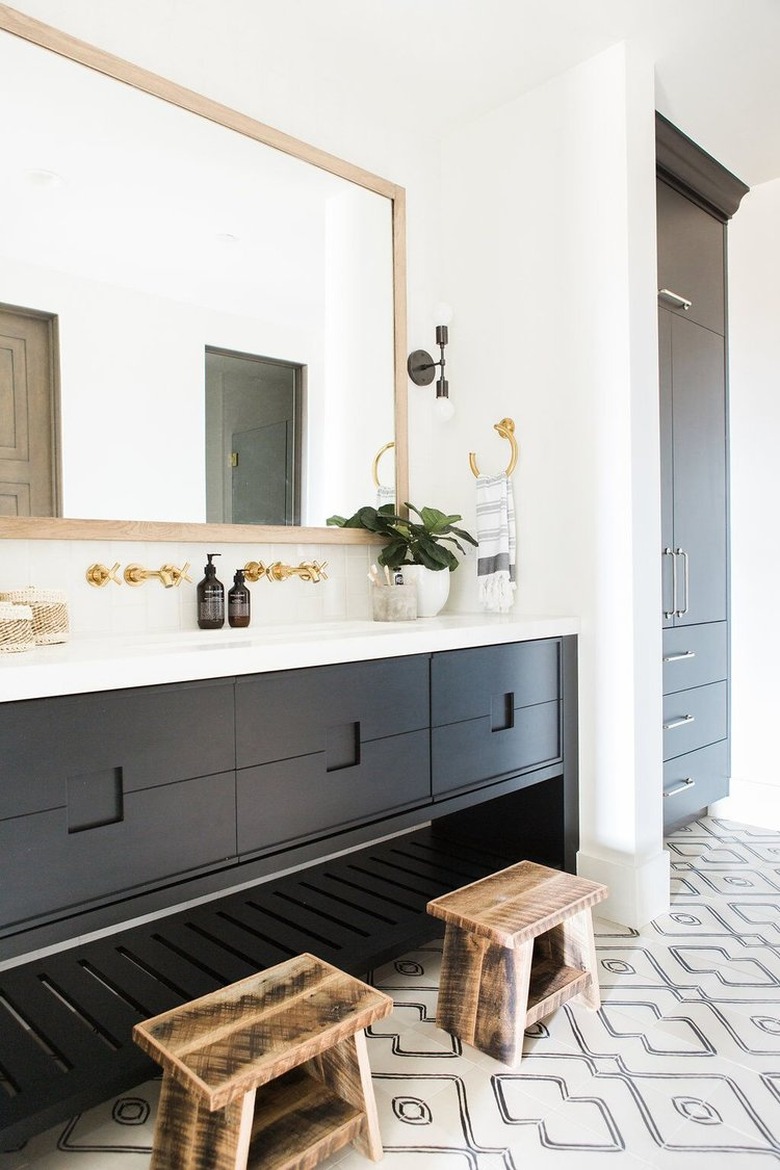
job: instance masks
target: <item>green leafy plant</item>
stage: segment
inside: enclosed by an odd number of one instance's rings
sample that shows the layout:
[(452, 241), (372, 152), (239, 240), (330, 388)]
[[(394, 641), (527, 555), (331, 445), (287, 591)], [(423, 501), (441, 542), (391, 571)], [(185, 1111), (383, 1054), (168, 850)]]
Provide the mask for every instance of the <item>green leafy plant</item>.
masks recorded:
[(465, 553), (461, 540), (477, 547), (477, 541), (465, 530), (454, 525), (461, 520), (461, 515), (448, 515), (430, 506), (419, 509), (408, 503), (404, 505), (420, 520), (399, 516), (391, 503), (378, 509), (368, 506), (362, 507), (348, 519), (337, 515), (328, 518), (327, 524), (347, 528), (360, 528), (374, 533), (384, 541), (384, 547), (376, 560), (392, 570), (404, 564), (422, 565), (434, 571), (448, 569), (451, 573), (460, 563), (449, 545), (454, 545), (461, 553)]

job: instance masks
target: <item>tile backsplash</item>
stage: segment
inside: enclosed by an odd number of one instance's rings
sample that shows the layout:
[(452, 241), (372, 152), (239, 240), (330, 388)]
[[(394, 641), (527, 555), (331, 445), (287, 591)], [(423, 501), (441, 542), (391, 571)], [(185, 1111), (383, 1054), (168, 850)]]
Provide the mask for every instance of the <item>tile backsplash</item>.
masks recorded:
[[(75, 636), (121, 635), (196, 630), (196, 584), (202, 579), (208, 551), (222, 554), (215, 561), (218, 577), (227, 591), (233, 583), (234, 572), (252, 560), (268, 565), (277, 560), (295, 565), (303, 561), (327, 562), (328, 579), (315, 584), (292, 578), (282, 583), (264, 579), (249, 585), (252, 608), (251, 626), (367, 619), (371, 618), (368, 570), (378, 551), (370, 546), (293, 544), (274, 545), (244, 544), (207, 545), (170, 542), (7, 540), (0, 542), (0, 591), (29, 586), (63, 589), (67, 592), (71, 633)], [(191, 582), (167, 589), (156, 578), (134, 587), (121, 579), (125, 566), (135, 563), (154, 570), (166, 563), (182, 566), (189, 561)], [(118, 561), (120, 585), (110, 581), (100, 589), (88, 584), (86, 570), (95, 563), (111, 567)]]

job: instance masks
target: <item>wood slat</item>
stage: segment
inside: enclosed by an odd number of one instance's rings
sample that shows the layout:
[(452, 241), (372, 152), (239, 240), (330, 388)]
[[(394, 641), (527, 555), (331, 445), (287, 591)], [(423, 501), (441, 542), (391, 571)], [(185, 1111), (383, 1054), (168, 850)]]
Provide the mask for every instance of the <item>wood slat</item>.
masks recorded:
[(84, 964), (91, 965), (97, 957), (94, 951), (90, 951), (88, 956), (81, 956), (74, 950), (47, 957), (45, 961), (45, 973), (69, 1001), (73, 1002), (82, 1013), (100, 1020), (101, 1031), (118, 1048), (129, 1042), (131, 1029), (136, 1022), (143, 1017), (141, 1011), (127, 1002), (88, 971)]
[(88, 1017), (80, 1015), (67, 1005), (39, 979), (30, 979), (11, 970), (3, 976), (3, 990), (25, 1018), (32, 1020), (54, 1050), (61, 1055), (68, 1069), (103, 1059), (108, 1051), (113, 1051), (95, 1030)]
[[(165, 962), (164, 971), (170, 971), (173, 982), (193, 990), (184, 998), (193, 999), (228, 983), (233, 983), (257, 970), (257, 965), (246, 958), (240, 958), (217, 941), (211, 940), (192, 928), (199, 924), (199, 915), (189, 913), (185, 915), (175, 915), (153, 924), (154, 928), (146, 943), (141, 935), (141, 943), (150, 948), (150, 954), (157, 954), (161, 962)], [(129, 944), (134, 946), (134, 935)]]
[[(22, 1094), (29, 1089), (34, 1089), (51, 1081), (63, 1082), (63, 1073), (52, 1056), (46, 1053), (31, 1033), (0, 1004), (0, 1066), (9, 1078), (15, 1090)], [(5, 1103), (0, 1092), (0, 1117), (4, 1110)]]
[(161, 982), (172, 988), (182, 1002), (206, 994), (222, 984), (225, 980), (207, 973), (191, 959), (183, 957), (169, 946), (165, 945), (164, 936), (160, 937), (155, 933), (134, 931), (117, 944), (120, 950), (127, 952), (129, 962), (135, 959), (151, 973), (156, 973)]

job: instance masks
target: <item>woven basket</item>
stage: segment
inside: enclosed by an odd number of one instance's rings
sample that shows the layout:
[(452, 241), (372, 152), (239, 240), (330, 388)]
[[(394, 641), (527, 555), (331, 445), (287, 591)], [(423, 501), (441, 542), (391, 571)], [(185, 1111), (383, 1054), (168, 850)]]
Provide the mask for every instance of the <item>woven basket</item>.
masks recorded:
[(34, 640), (37, 645), (53, 644), (67, 641), (69, 637), (69, 624), (67, 602), (67, 596), (64, 591), (56, 589), (44, 589), (31, 586), (23, 589), (0, 592), (0, 602), (10, 602), (17, 605), (29, 606), (32, 611), (32, 624)]
[(0, 654), (24, 651), (33, 649), (35, 645), (33, 630), (33, 615), (31, 607), (0, 601)]

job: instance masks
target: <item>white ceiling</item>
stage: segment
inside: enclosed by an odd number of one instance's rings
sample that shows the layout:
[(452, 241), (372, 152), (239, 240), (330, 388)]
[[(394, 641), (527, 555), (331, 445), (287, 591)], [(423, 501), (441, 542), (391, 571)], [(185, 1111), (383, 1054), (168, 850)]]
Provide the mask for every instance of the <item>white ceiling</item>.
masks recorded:
[(246, 97), (250, 84), (258, 96), (254, 111), (269, 109), (267, 120), (295, 133), (281, 118), (286, 93), (311, 93), (325, 120), (351, 118), (400, 133), (435, 135), (464, 119), (502, 103), (620, 40), (629, 40), (648, 52), (657, 69), (657, 109), (750, 185), (780, 176), (780, 0), (110, 0), (19, 0), (18, 8), (173, 77), (200, 78), (207, 92), (228, 101)]

